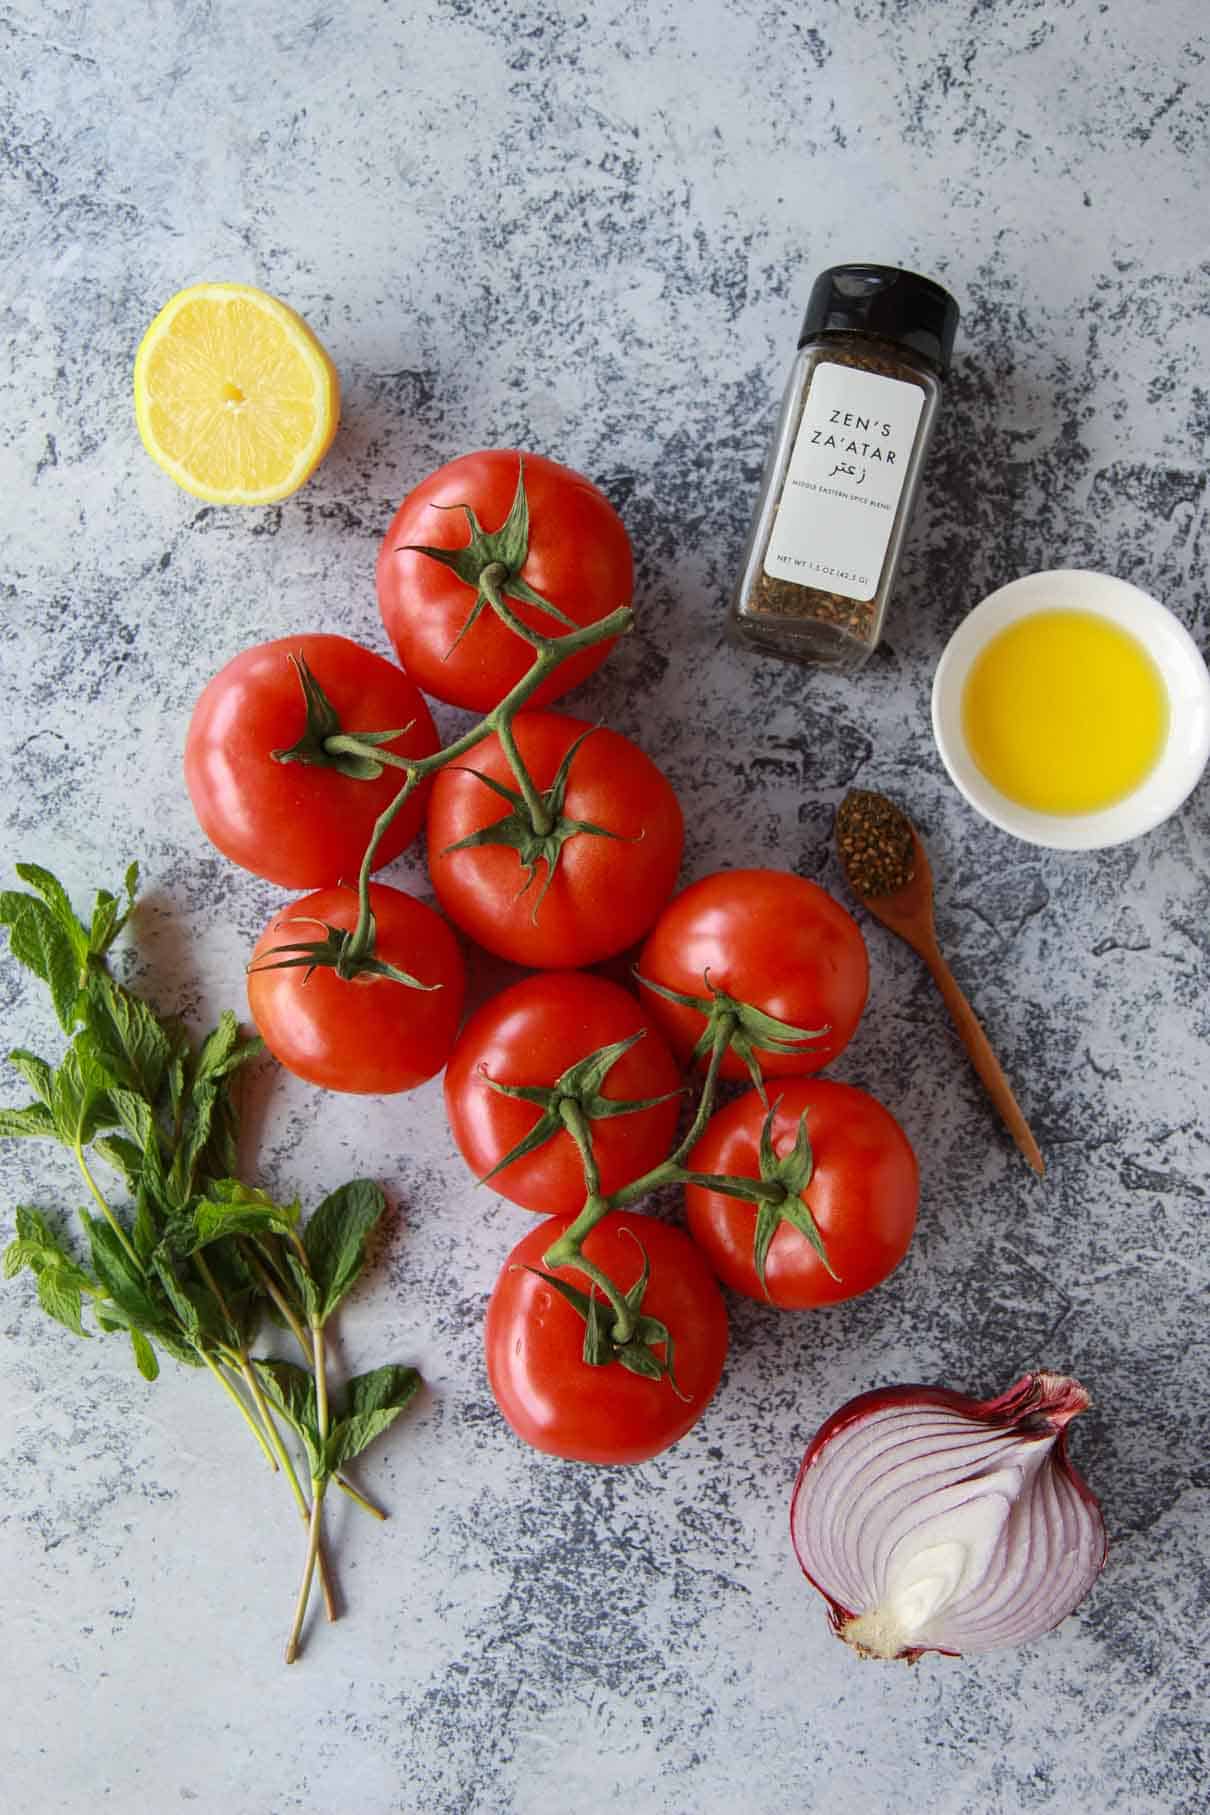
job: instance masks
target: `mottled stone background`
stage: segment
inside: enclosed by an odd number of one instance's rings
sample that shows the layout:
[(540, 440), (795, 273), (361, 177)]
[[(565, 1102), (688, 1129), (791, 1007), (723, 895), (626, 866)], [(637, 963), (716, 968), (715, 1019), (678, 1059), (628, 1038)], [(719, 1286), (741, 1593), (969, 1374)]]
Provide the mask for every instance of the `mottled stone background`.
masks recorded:
[[(841, 891), (829, 830), (848, 784), (891, 788), (928, 834), (944, 941), (1018, 1088), (1051, 1165), (1039, 1186), (994, 1121), (918, 961), (871, 923), (872, 1004), (837, 1072), (882, 1096), (917, 1143), (925, 1185), (918, 1242), (893, 1282), (863, 1303), (801, 1318), (736, 1303), (727, 1380), (708, 1416), (673, 1453), (632, 1473), (595, 1472), (523, 1452), (497, 1418), (480, 1362), (482, 1305), (521, 1213), (472, 1187), (448, 1140), (436, 1083), (402, 1100), (325, 1100), (265, 1066), (255, 1085), (248, 1160), (269, 1187), (310, 1197), (359, 1169), (381, 1177), (399, 1210), (384, 1262), (345, 1318), (345, 1363), (412, 1358), (430, 1382), (420, 1409), (366, 1460), (364, 1478), (394, 1514), (381, 1531), (335, 1507), (334, 1542), (350, 1610), (288, 1674), (277, 1663), (301, 1555), (291, 1510), (216, 1392), (174, 1369), (147, 1387), (117, 1340), (77, 1343), (36, 1311), (27, 1277), (4, 1287), (0, 1543), (3, 1548), (4, 1807), (18, 1815), (111, 1808), (246, 1815), (627, 1809), (673, 1814), (1197, 1810), (1205, 1798), (1207, 929), (1209, 793), (1137, 846), (1085, 856), (1032, 851), (974, 818), (946, 782), (927, 729), (930, 674), (950, 629), (984, 592), (1024, 570), (1083, 563), (1139, 581), (1205, 636), (1208, 539), (1210, 51), (1203, 0), (847, 0), (349, 4), (287, 9), (264, 0), (23, 0), (0, 6), (0, 429), (4, 858), (40, 857), (83, 893), (140, 857), (146, 881), (131, 962), (161, 1005), (199, 1020), (240, 998), (244, 957), (279, 895), (213, 855), (191, 817), (178, 762), (188, 710), (206, 678), (248, 641), (320, 627), (385, 647), (372, 589), (375, 548), (396, 501), (434, 465), (477, 444), (526, 445), (594, 474), (621, 509), (637, 547), (639, 632), (575, 700), (641, 740), (681, 788), (691, 822), (684, 876), (739, 862), (789, 864)], [(1045, 1642), (979, 1662), (863, 1667), (832, 1639), (787, 1544), (787, 1496), (803, 1446), (825, 1412), (869, 1384), (915, 1378), (993, 1392), (1032, 1362), (1077, 1372), (1097, 1401), (1074, 1440), (1114, 1536), (1109, 1570), (1081, 1612)], [(899, 262), (947, 281), (964, 306), (959, 351), (885, 649), (859, 680), (826, 679), (732, 653), (719, 631), (800, 314), (814, 272), (847, 257)], [(131, 419), (130, 362), (153, 311), (183, 283), (210, 276), (262, 283), (311, 319), (342, 372), (345, 421), (329, 459), (301, 497), (259, 513), (201, 509), (147, 461)], [(52, 1149), (3, 1149), (3, 1202), (76, 1203), (74, 1175)], [(53, 1047), (43, 996), (5, 960), (0, 975), (6, 1042)], [(415, 857), (392, 875), (426, 888)]]

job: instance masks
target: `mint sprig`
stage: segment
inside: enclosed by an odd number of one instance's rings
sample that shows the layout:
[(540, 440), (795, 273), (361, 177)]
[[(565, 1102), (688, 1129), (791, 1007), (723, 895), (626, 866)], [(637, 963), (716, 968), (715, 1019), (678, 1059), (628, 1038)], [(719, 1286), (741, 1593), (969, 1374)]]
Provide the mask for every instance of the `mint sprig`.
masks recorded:
[[(384, 1517), (340, 1472), (403, 1412), (422, 1384), (415, 1369), (393, 1365), (353, 1378), (330, 1402), (324, 1327), (357, 1282), (387, 1203), (373, 1182), (356, 1179), (328, 1195), (310, 1218), (238, 1178), (238, 1120), (234, 1089), (240, 1070), (262, 1050), (228, 1011), (197, 1045), (179, 1023), (164, 1018), (112, 974), (106, 957), (134, 908), (138, 866), (128, 868), (122, 895), (98, 890), (88, 923), (78, 918), (59, 879), (38, 865), (20, 864), (16, 874), (30, 889), (0, 891), (0, 923), (8, 928), (11, 954), (47, 986), (67, 1046), (56, 1064), (21, 1047), (7, 1055), (33, 1100), (0, 1112), (0, 1138), (53, 1140), (73, 1153), (93, 1207), (78, 1213), (80, 1244), (40, 1207), (19, 1205), (2, 1265), (6, 1279), (29, 1272), (44, 1311), (75, 1336), (121, 1333), (143, 1378), (156, 1379), (162, 1354), (211, 1374), (236, 1406), (273, 1469), (284, 1473), (308, 1532), (305, 1574), (285, 1655), (294, 1660), (316, 1573), (332, 1619), (337, 1613), (322, 1543), (322, 1507), (331, 1480), (377, 1517)], [(251, 1346), (266, 1321), (294, 1331), (305, 1365), (253, 1357)], [(307, 1464), (312, 1495), (305, 1492), (280, 1426), (293, 1432)]]

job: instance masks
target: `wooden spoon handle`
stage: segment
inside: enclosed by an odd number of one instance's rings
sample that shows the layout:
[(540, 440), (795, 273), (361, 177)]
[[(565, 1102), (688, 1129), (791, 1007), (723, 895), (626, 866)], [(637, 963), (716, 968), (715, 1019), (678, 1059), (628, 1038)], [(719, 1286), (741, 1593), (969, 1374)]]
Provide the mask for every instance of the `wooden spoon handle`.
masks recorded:
[(977, 1072), (1007, 1128), (1035, 1173), (1042, 1177), (1045, 1167), (1040, 1151), (1002, 1069), (974, 1012), (939, 949), (923, 953), (942, 995), (955, 1026)]

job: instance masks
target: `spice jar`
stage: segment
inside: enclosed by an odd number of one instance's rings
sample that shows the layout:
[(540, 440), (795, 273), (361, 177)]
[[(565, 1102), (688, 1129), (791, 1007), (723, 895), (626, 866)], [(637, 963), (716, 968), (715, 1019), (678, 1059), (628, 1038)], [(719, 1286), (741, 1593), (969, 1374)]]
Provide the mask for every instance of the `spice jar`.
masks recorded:
[(879, 641), (909, 517), (914, 504), (960, 316), (956, 301), (936, 282), (892, 267), (852, 263), (824, 271), (813, 286), (772, 449), (768, 459), (742, 576), (727, 622), (733, 641), (786, 658), (850, 673), (862, 668)]

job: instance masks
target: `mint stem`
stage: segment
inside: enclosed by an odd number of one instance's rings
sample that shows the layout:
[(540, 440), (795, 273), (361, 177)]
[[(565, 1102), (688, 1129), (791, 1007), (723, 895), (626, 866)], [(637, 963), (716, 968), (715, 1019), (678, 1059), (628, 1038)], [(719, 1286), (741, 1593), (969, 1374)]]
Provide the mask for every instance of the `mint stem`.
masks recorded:
[(194, 1347), (201, 1359), (234, 1403), (252, 1432), (273, 1472), (279, 1472), (278, 1462), (269, 1446), (264, 1434), (249, 1410), (246, 1403), (213, 1359), (202, 1343), (195, 1342)]
[[(295, 1314), (289, 1302), (251, 1244), (245, 1241), (240, 1244), (245, 1257), (293, 1334), (303, 1354), (308, 1367), (314, 1368), (314, 1348), (300, 1320)], [(385, 1512), (349, 1482), (343, 1474), (337, 1473), (334, 1478), (337, 1487), (364, 1510), (379, 1521), (385, 1522), (387, 1516)]]
[(109, 1225), (121, 1243), (127, 1255), (139, 1272), (143, 1272), (142, 1263), (132, 1243), (97, 1186), (85, 1159), (82, 1143), (75, 1143), (73, 1149), (79, 1169), (91, 1194)]
[[(246, 1353), (241, 1350), (239, 1356), (240, 1369), (255, 1403), (273, 1447), (290, 1486), (303, 1522), (309, 1528), (311, 1506), (300, 1483), (291, 1457)], [(338, 1609), (322, 1543), (317, 1550), (316, 1565), (324, 1600), (327, 1619), (333, 1623), (338, 1617)]]
[(299, 1641), (309, 1599), (314, 1572), (319, 1554), (323, 1495), (323, 1483), (315, 1483), (309, 1526), (309, 1537), (304, 1572), (295, 1608), (294, 1618), (284, 1653), (285, 1662), (289, 1665), (295, 1661), (299, 1653)]
[[(309, 1526), (309, 1538), (303, 1575), (292, 1625), (285, 1649), (286, 1664), (293, 1663), (298, 1655), (300, 1638), (321, 1543), (322, 1511), (327, 1482), (326, 1476), (313, 1476), (311, 1516)], [(329, 1409), (326, 1373), (326, 1358), (322, 1321), (313, 1315), (310, 1320), (314, 1353), (317, 1423), (321, 1456), (329, 1433)]]

